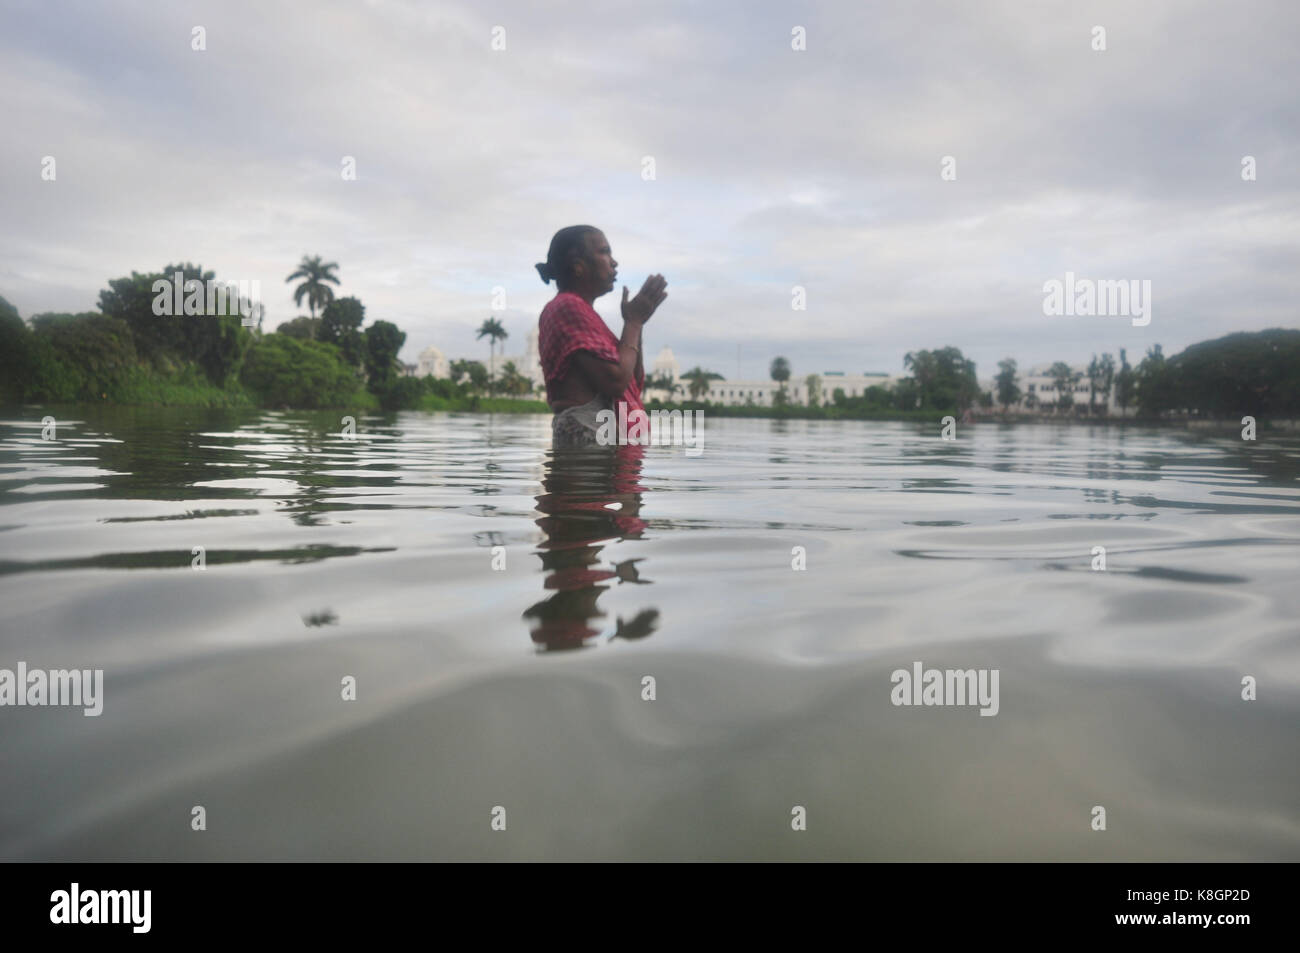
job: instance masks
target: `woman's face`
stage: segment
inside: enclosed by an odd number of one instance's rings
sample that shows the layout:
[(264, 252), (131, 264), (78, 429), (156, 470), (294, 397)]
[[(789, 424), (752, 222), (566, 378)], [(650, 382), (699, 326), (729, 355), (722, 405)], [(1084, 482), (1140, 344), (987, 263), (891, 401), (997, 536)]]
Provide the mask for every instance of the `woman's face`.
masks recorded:
[(590, 289), (600, 296), (614, 289), (617, 277), (617, 262), (613, 257), (608, 241), (603, 232), (595, 231), (585, 235), (588, 250), (587, 259), (585, 263), (585, 278), (589, 284)]

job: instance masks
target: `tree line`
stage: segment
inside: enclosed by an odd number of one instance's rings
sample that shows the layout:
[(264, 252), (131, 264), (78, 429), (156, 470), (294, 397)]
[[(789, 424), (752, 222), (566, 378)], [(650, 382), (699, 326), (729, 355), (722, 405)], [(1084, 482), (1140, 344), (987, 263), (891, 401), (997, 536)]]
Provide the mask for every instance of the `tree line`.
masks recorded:
[(185, 288), (206, 286), (216, 275), (192, 263), (170, 264), (160, 271), (113, 279), (100, 293), (97, 312), (41, 313), (24, 322), (11, 304), (0, 296), (0, 399), (6, 403), (104, 401), (124, 403), (212, 403), (297, 408), (396, 409), (421, 406), (440, 407), (482, 392), (527, 393), (533, 385), (508, 363), (497, 381), (489, 381), (486, 368), (477, 362), (454, 362), (452, 380), (404, 377), (398, 355), (407, 335), (391, 321), (375, 320), (366, 326), (365, 307), (357, 297), (335, 297), (338, 264), (307, 255), (285, 281), (295, 283), (294, 302), (307, 304), (310, 314), (280, 324), (274, 333), (263, 333), (260, 321), (248, 328), (237, 299), (203, 300), (195, 314), (155, 314), (156, 284), (180, 278)]
[[(869, 385), (861, 395), (848, 396), (841, 387), (824, 394), (828, 379), (813, 373), (804, 378), (808, 393), (807, 408), (836, 408), (849, 414), (911, 411), (961, 413), (978, 406), (988, 411), (999, 405), (1003, 413), (1023, 400), (1029, 412), (1106, 416), (1112, 392), (1122, 413), (1148, 418), (1181, 415), (1215, 418), (1263, 417), (1294, 417), (1300, 414), (1300, 330), (1276, 328), (1257, 332), (1238, 332), (1193, 345), (1172, 358), (1166, 358), (1159, 343), (1152, 346), (1137, 367), (1130, 365), (1126, 349), (1120, 349), (1118, 363), (1111, 354), (1093, 355), (1085, 373), (1073, 370), (1066, 362), (1054, 362), (1045, 375), (1052, 380), (1054, 399), (1047, 400), (1035, 392), (1026, 393), (1020, 388), (1017, 362), (1010, 357), (999, 362), (992, 395), (981, 390), (976, 378), (976, 364), (955, 347), (906, 353), (903, 364), (910, 373), (890, 388)], [(709, 390), (711, 381), (726, 379), (697, 365), (675, 382), (665, 374), (647, 378), (647, 388), (657, 388), (699, 402)], [(778, 356), (771, 362), (770, 378), (779, 384), (772, 407), (789, 406), (786, 384), (792, 375), (788, 359)], [(1088, 402), (1075, 400), (1075, 387), (1087, 378)]]
[[(310, 313), (281, 324), (273, 334), (245, 326), (236, 300), (204, 301), (199, 314), (155, 314), (155, 283), (181, 275), (185, 283), (212, 281), (216, 275), (188, 262), (108, 281), (94, 312), (36, 314), (25, 323), (11, 304), (0, 297), (0, 400), (7, 402), (224, 402), (276, 407), (382, 409), (479, 407), (479, 395), (528, 396), (534, 384), (510, 362), (494, 376), (481, 361), (452, 361), (449, 379), (405, 377), (397, 356), (407, 336), (394, 323), (378, 319), (365, 326), (365, 307), (357, 297), (335, 297), (338, 264), (306, 255), (285, 282), (296, 283), (294, 302), (307, 303)], [(1110, 354), (1094, 355), (1087, 369), (1088, 403), (1075, 400), (1074, 390), (1084, 375), (1057, 361), (1049, 370), (1056, 399), (1021, 391), (1015, 359), (1000, 360), (992, 395), (980, 391), (974, 363), (955, 347), (907, 352), (902, 363), (909, 374), (890, 388), (878, 385), (850, 397), (841, 387), (824, 394), (828, 379), (807, 375), (808, 408), (834, 408), (849, 414), (911, 411), (961, 413), (975, 407), (1007, 409), (1023, 400), (1030, 411), (1104, 415), (1113, 391), (1118, 407), (1146, 418), (1180, 414), (1222, 418), (1300, 416), (1300, 330), (1276, 328), (1257, 332), (1238, 332), (1194, 345), (1168, 359), (1156, 343), (1135, 368), (1122, 348), (1117, 362)], [(698, 402), (722, 375), (696, 366), (674, 381), (663, 374), (647, 378), (646, 385)], [(778, 355), (771, 363), (770, 376), (779, 385), (772, 405), (788, 406), (789, 360)], [(509, 336), (496, 318), (488, 318), (478, 330), (479, 340), (487, 338), (491, 366), (497, 344)]]

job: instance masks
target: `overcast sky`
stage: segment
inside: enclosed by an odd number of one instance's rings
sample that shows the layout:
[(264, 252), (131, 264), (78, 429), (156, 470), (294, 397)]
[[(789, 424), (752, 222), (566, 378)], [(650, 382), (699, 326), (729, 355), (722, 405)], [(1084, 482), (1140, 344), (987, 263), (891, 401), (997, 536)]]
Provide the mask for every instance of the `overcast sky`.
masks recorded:
[[(782, 2), (460, 2), (80, 2), (0, 0), (0, 223), (0, 290), (22, 313), (92, 310), (108, 279), (188, 259), (230, 280), (260, 280), (269, 329), (299, 313), (285, 279), (305, 253), (339, 262), (340, 289), (407, 332), (404, 361), (433, 343), (450, 356), (487, 356), (473, 332), (490, 315), (503, 321), (514, 354), (553, 292), (534, 271), (558, 227), (588, 223), (604, 229), (633, 294), (650, 272), (664, 273), (670, 296), (646, 328), (647, 357), (671, 345), (682, 365), (765, 379), (772, 356), (786, 355), (797, 377), (824, 370), (901, 372), (906, 351), (956, 345), (990, 378), (998, 360), (1087, 362), (1092, 353), (1126, 348), (1133, 364), (1157, 341), (1167, 353), (1231, 331), (1300, 326), (1300, 203), (1297, 190), (1300, 3), (1241, 0)], [(1071, 271), (1085, 278), (1151, 280), (1151, 324), (1135, 328), (1127, 317), (1045, 317), (1043, 283)], [(617, 333), (621, 288), (596, 304)], [(792, 286), (807, 288), (807, 311), (791, 310)], [(1242, 181), (1242, 157), (1256, 157), (1257, 181)], [(491, 311), (493, 286), (507, 289), (507, 310)], [(55, 157), (56, 181), (41, 180), (43, 156)], [(342, 179), (343, 156), (356, 157), (357, 180)], [(956, 180), (941, 179), (942, 157), (955, 158)], [(792, 50), (793, 27), (806, 29), (806, 51)], [(204, 27), (206, 51), (192, 50), (194, 27)], [(1094, 51), (1094, 26), (1105, 27), (1105, 51)], [(504, 27), (505, 50), (493, 50), (493, 27)], [(654, 157), (655, 180), (643, 179), (644, 156)]]

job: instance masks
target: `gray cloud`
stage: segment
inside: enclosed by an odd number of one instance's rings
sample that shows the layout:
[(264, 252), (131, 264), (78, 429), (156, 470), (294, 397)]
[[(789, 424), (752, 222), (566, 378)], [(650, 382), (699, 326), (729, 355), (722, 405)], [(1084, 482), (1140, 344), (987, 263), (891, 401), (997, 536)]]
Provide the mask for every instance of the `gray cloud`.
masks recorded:
[[(1028, 364), (1127, 348), (1133, 360), (1158, 340), (1168, 352), (1229, 331), (1295, 324), (1297, 78), (1293, 46), (1300, 10), (1285, 2), (1034, 3), (677, 3), (535, 4), (284, 3), (11, 3), (0, 43), (0, 177), (6, 226), (0, 239), (0, 291), (23, 312), (90, 309), (109, 278), (191, 259), (230, 279), (260, 279), (272, 326), (297, 314), (284, 279), (305, 252), (341, 262), (342, 291), (407, 331), (406, 360), (430, 343), (453, 355), (484, 353), (472, 331), (489, 313), (492, 286), (508, 289), (507, 350), (515, 350), (551, 293), (532, 270), (557, 227), (582, 221), (605, 228), (632, 291), (652, 271), (669, 277), (671, 297), (647, 328), (648, 354), (669, 343), (682, 361), (736, 374), (764, 376), (772, 355), (787, 355), (797, 375), (829, 369), (899, 371), (906, 350), (956, 344), (989, 376), (1006, 355)], [(1070, 270), (1083, 277), (1151, 279), (1156, 308), (1149, 328), (1113, 318), (1045, 318), (1041, 284)], [(1257, 157), (1258, 182), (1240, 180), (1241, 156)], [(790, 311), (792, 285), (807, 287), (808, 311)], [(57, 158), (57, 182), (39, 180), (42, 156)], [(792, 26), (807, 27), (807, 51), (790, 50)], [(358, 181), (340, 179), (342, 156), (356, 156)], [(956, 157), (957, 181), (940, 180), (940, 158)], [(1107, 51), (1089, 48), (1093, 25), (1107, 28)], [(617, 292), (597, 305), (617, 329)], [(641, 180), (641, 156), (655, 156), (657, 180)], [(207, 29), (207, 51), (189, 48), (194, 25)], [(489, 49), (494, 25), (506, 28), (506, 51)]]

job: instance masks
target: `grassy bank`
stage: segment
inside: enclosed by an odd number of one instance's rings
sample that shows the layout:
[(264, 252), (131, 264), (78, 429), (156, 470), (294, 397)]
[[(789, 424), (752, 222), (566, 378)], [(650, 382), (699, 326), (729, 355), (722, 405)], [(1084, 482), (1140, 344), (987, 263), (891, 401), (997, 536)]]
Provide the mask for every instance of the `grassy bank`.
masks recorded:
[(141, 367), (132, 369), (114, 385), (112, 394), (101, 392), (101, 401), (120, 405), (219, 408), (247, 408), (256, 406), (256, 398), (239, 385), (223, 388), (212, 384), (205, 375), (194, 368), (188, 368), (180, 374), (170, 376), (153, 372)]

